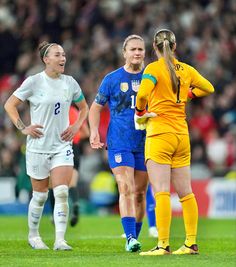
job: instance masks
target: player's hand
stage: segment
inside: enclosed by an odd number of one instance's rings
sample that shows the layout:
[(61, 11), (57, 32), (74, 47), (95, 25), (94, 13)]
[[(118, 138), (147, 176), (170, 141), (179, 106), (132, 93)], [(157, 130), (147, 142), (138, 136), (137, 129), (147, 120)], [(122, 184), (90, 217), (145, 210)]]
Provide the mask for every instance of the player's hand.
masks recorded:
[(189, 102), (193, 99), (196, 98), (196, 95), (191, 91), (196, 87), (190, 86), (187, 97), (187, 102)]
[(148, 119), (152, 117), (156, 117), (157, 115), (157, 114), (152, 112), (148, 112), (145, 110), (141, 112), (136, 111), (135, 115), (134, 116), (135, 129), (138, 130), (142, 130), (146, 129)]
[(91, 131), (90, 138), (90, 144), (93, 149), (99, 149), (103, 147), (104, 145), (105, 144), (100, 141), (100, 136), (98, 132), (95, 132)]
[(77, 124), (72, 124), (74, 125), (70, 125), (61, 135), (62, 140), (65, 141), (72, 141), (74, 137), (78, 131), (79, 129), (79, 125)]
[(27, 135), (29, 135), (34, 138), (41, 138), (43, 135), (42, 131), (39, 130), (39, 128), (43, 128), (43, 126), (36, 124), (34, 125), (30, 125), (26, 127), (22, 130), (21, 129), (22, 134)]

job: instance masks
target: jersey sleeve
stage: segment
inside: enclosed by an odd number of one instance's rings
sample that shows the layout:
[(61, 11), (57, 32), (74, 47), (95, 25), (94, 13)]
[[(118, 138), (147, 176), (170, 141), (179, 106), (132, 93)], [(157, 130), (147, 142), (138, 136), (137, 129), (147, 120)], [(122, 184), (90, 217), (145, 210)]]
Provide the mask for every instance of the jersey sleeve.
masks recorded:
[(84, 96), (80, 86), (77, 82), (73, 77), (71, 77), (71, 81), (74, 93), (73, 94), (72, 101), (76, 103), (77, 103), (83, 100), (84, 98)]
[(95, 102), (98, 104), (102, 105), (103, 107), (106, 104), (109, 99), (110, 92), (109, 87), (110, 89), (110, 80), (109, 76), (106, 76), (103, 80), (98, 90), (98, 92), (95, 98)]
[(24, 101), (28, 99), (32, 94), (33, 92), (33, 79), (30, 75), (30, 77), (26, 78), (19, 88), (17, 88), (15, 92), (12, 94), (22, 101)]
[(154, 66), (152, 65), (154, 64), (148, 64), (150, 65), (146, 65), (148, 66), (146, 67), (142, 76), (142, 80), (145, 80), (143, 81), (147, 80), (151, 81), (154, 86), (157, 84), (158, 79), (156, 74), (157, 72)]
[(214, 92), (214, 88), (212, 84), (205, 78), (195, 69), (193, 67), (189, 66), (189, 68), (191, 76), (191, 86), (194, 87), (193, 92), (197, 97), (202, 97)]
[(145, 69), (144, 71), (138, 93), (137, 95), (136, 104), (137, 109), (142, 110), (146, 108), (147, 100), (149, 95), (156, 85), (157, 83), (157, 78), (153, 67), (151, 66), (153, 65), (148, 65)]

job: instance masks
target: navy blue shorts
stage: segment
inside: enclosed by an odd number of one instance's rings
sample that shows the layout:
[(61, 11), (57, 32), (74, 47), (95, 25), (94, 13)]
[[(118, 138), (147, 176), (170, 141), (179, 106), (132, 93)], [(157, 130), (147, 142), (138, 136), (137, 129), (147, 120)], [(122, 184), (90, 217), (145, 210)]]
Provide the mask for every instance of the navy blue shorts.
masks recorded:
[(137, 170), (144, 171), (146, 171), (145, 161), (144, 154), (143, 152), (136, 152), (126, 151), (112, 150), (108, 150), (108, 161), (110, 168), (113, 168), (121, 166), (128, 166)]

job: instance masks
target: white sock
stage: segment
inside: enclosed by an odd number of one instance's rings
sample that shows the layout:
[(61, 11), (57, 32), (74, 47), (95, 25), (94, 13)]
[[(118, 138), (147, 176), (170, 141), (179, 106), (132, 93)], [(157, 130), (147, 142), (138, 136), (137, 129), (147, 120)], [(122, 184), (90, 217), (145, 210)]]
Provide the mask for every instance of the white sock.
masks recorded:
[(29, 205), (28, 214), (28, 221), (29, 233), (29, 237), (32, 237), (39, 236), (39, 231), (38, 231), (41, 218), (44, 206), (45, 203), (48, 197), (48, 192), (39, 192), (33, 191), (33, 195)]
[(55, 200), (54, 213), (55, 233), (56, 236), (55, 237), (56, 241), (62, 239), (64, 239), (65, 232), (66, 232), (68, 217), (69, 213), (68, 198), (68, 186), (64, 185), (59, 185), (53, 189)]

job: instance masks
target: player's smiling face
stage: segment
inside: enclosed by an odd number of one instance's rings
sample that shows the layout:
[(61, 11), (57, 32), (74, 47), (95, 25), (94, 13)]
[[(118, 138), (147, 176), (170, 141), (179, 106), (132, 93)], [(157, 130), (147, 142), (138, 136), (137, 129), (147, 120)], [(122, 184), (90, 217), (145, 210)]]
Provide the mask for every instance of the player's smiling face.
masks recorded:
[(136, 65), (140, 65), (143, 63), (145, 55), (145, 50), (144, 43), (142, 40), (138, 39), (133, 39), (129, 40), (126, 46), (126, 48), (124, 52), (124, 57), (126, 61), (126, 64), (131, 65), (129, 64)]
[(63, 73), (65, 68), (66, 58), (64, 50), (61, 46), (57, 45), (53, 45), (49, 50), (47, 54), (44, 58), (44, 60), (47, 69), (50, 69), (50, 71), (55, 73), (59, 74)]

